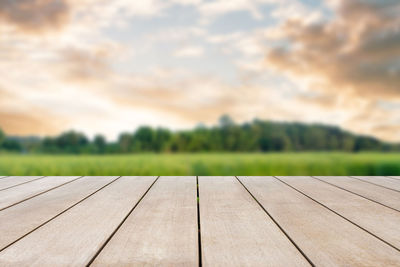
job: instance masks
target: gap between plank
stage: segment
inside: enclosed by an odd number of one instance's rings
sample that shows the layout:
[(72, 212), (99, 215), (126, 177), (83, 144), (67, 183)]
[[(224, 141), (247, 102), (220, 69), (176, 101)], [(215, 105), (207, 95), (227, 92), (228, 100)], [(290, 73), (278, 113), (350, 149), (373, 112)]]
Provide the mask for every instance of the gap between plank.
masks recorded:
[(272, 176), (284, 184), (301, 194), (308, 198), (327, 209), (335, 214), (340, 217), (366, 232), (379, 240), (393, 248), (399, 252), (400, 252), (400, 249), (383, 239), (366, 229), (337, 212), (330, 208), (324, 204), (309, 196), (298, 189), (282, 180), (275, 176)]
[(4, 177), (0, 177), (0, 179), (2, 179), (7, 178), (12, 176), (2, 176)]
[(296, 248), (308, 262), (311, 266), (315, 267), (315, 265), (294, 241), (289, 235), (279, 224), (273, 217), (264, 207), (255, 197), (242, 182), (236, 175), (235, 177), (244, 188), (251, 196), (261, 208), (269, 217), (281, 231), (289, 240)]
[(35, 228), (31, 230), (17, 239), (6, 246), (2, 248), (0, 248), (0, 252), (4, 250), (20, 240), (30, 234), (43, 226), (53, 220), (66, 212), (82, 202), (95, 194), (101, 190), (108, 186), (112, 183), (121, 178), (123, 176), (120, 176), (100, 188), (88, 195), (79, 201), (61, 212), (53, 217), (49, 219)]
[(352, 176), (347, 176), (350, 178), (354, 179), (367, 183), (380, 187), (390, 190), (397, 192), (400, 192), (400, 191), (395, 189), (391, 188), (381, 185), (365, 180)]
[(44, 176), (28, 181), (18, 184), (5, 188), (1, 189), (0, 190), (1, 191), (15, 187), (21, 185), (32, 182), (37, 180), (42, 179), (48, 176)]
[(33, 198), (37, 196), (41, 195), (55, 189), (67, 184), (75, 181), (84, 177), (85, 176), (80, 176), (82, 177), (79, 177), (70, 181), (69, 181), (57, 186), (44, 191), (32, 196), (17, 202), (6, 207), (0, 209), (0, 211), (1, 211), (16, 205)]
[(361, 197), (368, 200), (383, 206), (387, 208), (391, 209), (395, 211), (400, 212), (400, 210), (397, 209), (389, 206), (387, 205), (372, 199), (364, 196), (360, 194), (354, 192), (344, 188), (328, 182), (313, 176), (310, 176), (310, 177), (325, 183), (343, 190), (345, 191)]
[(199, 263), (199, 267), (202, 267), (202, 253), (201, 236), (201, 231), (200, 214), (200, 207), (199, 190), (199, 185), (198, 176), (196, 176), (196, 181), (197, 199), (197, 215), (198, 233), (198, 247)]
[(104, 243), (99, 249), (96, 253), (91, 259), (86, 266), (90, 266), (96, 258), (101, 252), (113, 237), (123, 224), (128, 218), (134, 210), (139, 204), (146, 195), (157, 181), (160, 177), (159, 175), (153, 182), (150, 186), (144, 193), (141, 197), (133, 207), (124, 218), (121, 222), (107, 239)]

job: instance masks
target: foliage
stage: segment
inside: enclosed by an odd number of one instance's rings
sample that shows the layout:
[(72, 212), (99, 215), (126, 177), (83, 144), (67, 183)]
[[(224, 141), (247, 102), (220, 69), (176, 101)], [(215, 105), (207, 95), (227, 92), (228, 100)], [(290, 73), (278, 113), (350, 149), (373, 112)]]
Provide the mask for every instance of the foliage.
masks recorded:
[[(236, 124), (229, 116), (223, 115), (217, 126), (207, 128), (201, 125), (191, 130), (173, 132), (167, 129), (159, 128), (155, 129), (145, 126), (141, 127), (132, 133), (123, 133), (116, 142), (107, 142), (103, 136), (98, 135), (91, 141), (84, 134), (73, 131), (66, 132), (57, 137), (46, 137), (38, 143), (26, 142), (20, 145), (23, 151), (30, 152), (61, 154), (110, 154), (156, 152), (261, 152), (288, 151), (339, 151), (348, 152), (371, 151), (400, 151), (400, 145), (384, 143), (372, 137), (355, 135), (335, 127), (315, 124), (309, 125), (298, 123), (285, 123), (257, 120), (242, 124)], [(13, 146), (14, 151), (17, 146)]]
[(94, 147), (95, 151), (95, 153), (101, 154), (105, 154), (107, 145), (105, 137), (101, 135), (96, 135), (93, 142)]
[(18, 152), (22, 150), (22, 147), (20, 143), (16, 140), (11, 138), (7, 138), (3, 131), (0, 128), (0, 150), (12, 151), (13, 152)]
[(3, 131), (0, 129), (0, 147), (2, 145), (5, 139), (5, 135)]
[(59, 136), (55, 138), (48, 137), (44, 138), (42, 144), (42, 148), (43, 152), (54, 153), (74, 153), (76, 154), (84, 152), (89, 152), (88, 149), (89, 142), (88, 138), (81, 133), (78, 133), (74, 131), (71, 131), (64, 133)]
[(7, 138), (3, 141), (2, 146), (2, 148), (7, 151), (16, 152), (18, 152), (22, 150), (22, 147), (20, 143), (14, 139)]

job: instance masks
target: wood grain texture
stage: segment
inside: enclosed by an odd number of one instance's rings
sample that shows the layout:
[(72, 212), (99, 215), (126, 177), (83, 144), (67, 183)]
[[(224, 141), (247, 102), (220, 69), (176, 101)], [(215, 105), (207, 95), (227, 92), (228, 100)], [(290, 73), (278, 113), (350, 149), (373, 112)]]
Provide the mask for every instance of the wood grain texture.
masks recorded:
[(400, 181), (400, 176), (386, 176), (388, 177), (396, 179), (399, 179)]
[(353, 178), (368, 182), (376, 185), (385, 187), (391, 189), (395, 190), (400, 191), (400, 180), (395, 180), (395, 179), (382, 176), (352, 176)]
[(74, 182), (65, 185), (38, 196), (14, 206), (0, 212), (0, 242), (0, 250), (11, 243), (20, 238), (45, 222), (63, 211), (103, 186), (117, 178), (118, 177), (85, 177)]
[(143, 199), (134, 210), (115, 235), (105, 247), (92, 264), (94, 266), (198, 266), (198, 241), (197, 210), (196, 177), (160, 177), (159, 179)]
[(0, 252), (0, 266), (83, 266), (87, 264), (117, 227), (132, 208), (142, 196), (157, 177), (122, 177), (113, 183), (76, 206), (11, 246)]
[(378, 202), (400, 211), (400, 193), (395, 191), (391, 190), (368, 183), (359, 180), (341, 176), (317, 176), (315, 177), (324, 181), (343, 188), (350, 191), (363, 196), (370, 199)]
[(263, 206), (267, 210), (311, 260), (316, 266), (376, 266), (380, 265), (393, 266), (400, 262), (400, 253), (391, 247), (312, 200), (286, 185), (280, 181), (272, 177), (238, 177), (242, 182)]
[(365, 229), (399, 249), (400, 249), (400, 228), (398, 227), (400, 224), (400, 213), (394, 210), (390, 209), (371, 201), (340, 189), (310, 177), (302, 176), (300, 177), (278, 177), (278, 178), (323, 204), (354, 223)]
[(47, 177), (34, 181), (15, 187), (10, 188), (2, 191), (0, 191), (0, 211), (10, 206), (30, 198), (47, 191), (51, 189), (72, 181), (78, 179), (78, 176), (53, 176), (51, 177)]
[(43, 176), (11, 176), (3, 179), (0, 179), (0, 190), (2, 190), (15, 186), (29, 182), (34, 180), (43, 178)]
[(233, 177), (199, 177), (199, 181), (201, 229), (202, 261), (204, 266), (310, 266), (307, 261), (290, 241), (261, 208), (239, 182)]

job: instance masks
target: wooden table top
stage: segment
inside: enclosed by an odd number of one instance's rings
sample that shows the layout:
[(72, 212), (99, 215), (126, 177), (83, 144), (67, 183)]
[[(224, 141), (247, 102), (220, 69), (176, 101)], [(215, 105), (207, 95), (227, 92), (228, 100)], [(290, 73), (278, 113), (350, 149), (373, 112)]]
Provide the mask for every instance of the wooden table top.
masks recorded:
[(159, 177), (141, 176), (81, 176), (28, 177), (11, 176), (0, 178), (0, 266), (220, 266), (400, 266), (400, 177), (314, 177), (306, 176), (290, 177), (270, 176), (248, 177), (223, 176), (219, 177), (201, 176), (163, 176)]

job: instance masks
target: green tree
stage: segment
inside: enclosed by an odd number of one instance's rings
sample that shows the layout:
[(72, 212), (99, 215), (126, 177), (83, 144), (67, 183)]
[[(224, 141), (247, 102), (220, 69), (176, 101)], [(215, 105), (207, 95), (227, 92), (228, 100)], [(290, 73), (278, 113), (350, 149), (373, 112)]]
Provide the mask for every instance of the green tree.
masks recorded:
[(155, 142), (155, 136), (154, 132), (152, 128), (147, 126), (143, 126), (138, 129), (133, 136), (133, 141), (134, 147), (139, 149), (139, 151), (154, 151), (155, 149), (154, 140)]
[(89, 143), (89, 141), (87, 137), (81, 133), (79, 133), (74, 131), (70, 131), (60, 135), (60, 136), (55, 139), (55, 143), (58, 149), (64, 152), (75, 153), (75, 154), (80, 153), (82, 153)]
[(5, 135), (3, 131), (2, 130), (1, 128), (0, 130), (0, 147), (2, 145), (5, 139)]
[(225, 128), (231, 127), (235, 125), (234, 121), (233, 120), (230, 116), (225, 114), (220, 117), (219, 122), (220, 127)]
[(93, 143), (95, 147), (95, 151), (98, 153), (102, 154), (106, 152), (106, 148), (107, 144), (105, 137), (101, 135), (96, 135), (94, 139)]
[(124, 133), (119, 136), (119, 138), (118, 143), (120, 151), (120, 152), (125, 153), (131, 152), (132, 141), (132, 137), (131, 135), (127, 133)]
[(155, 131), (154, 136), (155, 134), (153, 141), (153, 147), (154, 151), (158, 152), (165, 151), (171, 139), (172, 134), (171, 133), (168, 129), (159, 128)]
[(50, 137), (45, 137), (42, 142), (41, 146), (40, 151), (47, 153), (57, 153), (58, 151), (55, 141), (55, 139)]
[(22, 147), (20, 143), (15, 140), (11, 139), (8, 138), (3, 141), (2, 146), (5, 150), (9, 151), (18, 152), (22, 151)]
[[(89, 143), (87, 138), (83, 134), (75, 132), (68, 132), (56, 137), (46, 137), (40, 143), (41, 151), (49, 153), (120, 153), (143, 152), (161, 152), (165, 151), (178, 152), (194, 152), (211, 151), (216, 152), (231, 151), (254, 152), (260, 151), (264, 152), (273, 151), (321, 151), (325, 150), (356, 151), (400, 151), (400, 145), (385, 143), (374, 138), (363, 136), (358, 136), (342, 130), (336, 127), (315, 124), (311, 125), (299, 123), (285, 123), (257, 120), (240, 125), (235, 123), (229, 116), (225, 115), (220, 118), (218, 125), (208, 128), (203, 125), (199, 126), (194, 129), (174, 132), (162, 128), (140, 127), (133, 133), (125, 133), (120, 136), (118, 142), (107, 143), (104, 137), (100, 135), (96, 136), (93, 142)], [(14, 139), (21, 144), (25, 150), (29, 150), (22, 139)], [(8, 143), (8, 149), (17, 145)], [(0, 140), (4, 138), (4, 134), (0, 135)]]

